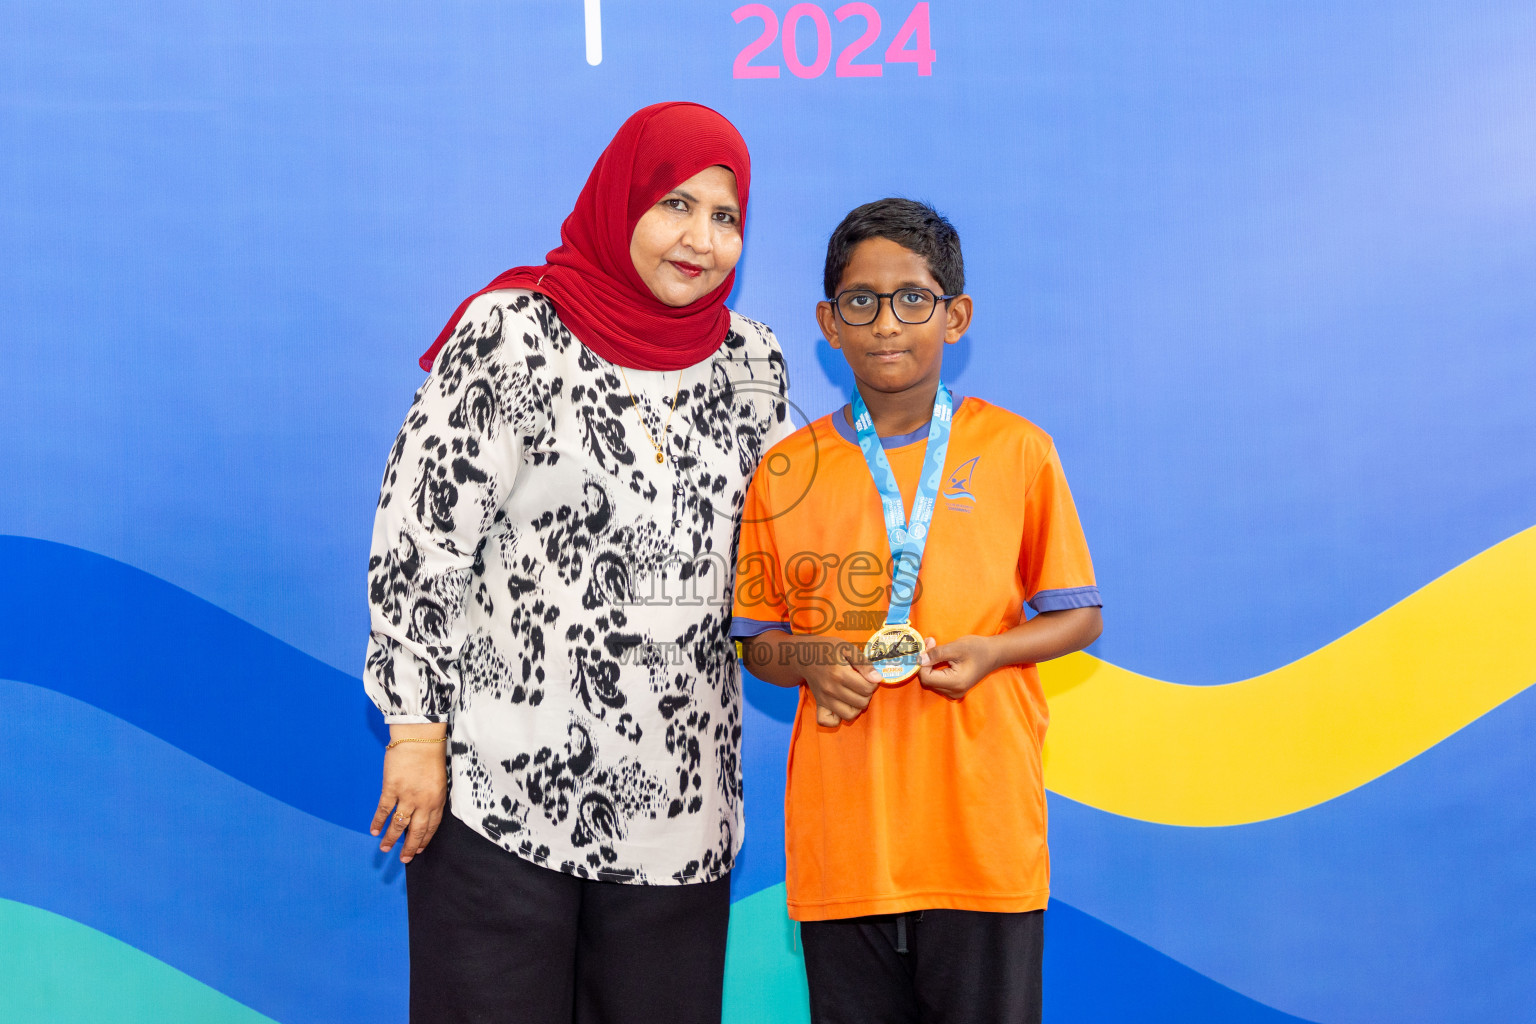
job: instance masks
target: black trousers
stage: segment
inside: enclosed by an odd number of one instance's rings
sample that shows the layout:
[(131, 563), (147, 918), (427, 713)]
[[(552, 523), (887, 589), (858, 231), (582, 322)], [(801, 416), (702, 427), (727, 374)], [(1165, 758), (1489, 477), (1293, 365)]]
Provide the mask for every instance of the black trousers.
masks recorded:
[(729, 878), (689, 885), (635, 885), (590, 881), (534, 865), (493, 844), (447, 813), (427, 850), (406, 867), (410, 942), (410, 1020), (420, 1024), (719, 1024), (730, 897)]
[(996, 913), (956, 910), (927, 911), (804, 923), (801, 928), (813, 1024), (1039, 1024), (1041, 1017), (1041, 983), (1044, 912)]

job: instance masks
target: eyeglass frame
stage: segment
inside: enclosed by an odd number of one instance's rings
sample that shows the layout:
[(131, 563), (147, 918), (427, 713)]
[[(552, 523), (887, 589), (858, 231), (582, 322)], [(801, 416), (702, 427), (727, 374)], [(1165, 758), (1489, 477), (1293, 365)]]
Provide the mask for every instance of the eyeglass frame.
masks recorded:
[[(907, 326), (916, 326), (930, 322), (940, 302), (948, 302), (960, 297), (960, 294), (946, 294), (936, 295), (923, 286), (913, 286), (899, 289), (888, 293), (879, 293), (867, 288), (847, 288), (832, 297), (830, 304), (838, 317), (846, 326), (869, 326), (879, 319), (881, 300), (887, 300), (894, 318), (900, 323)], [(928, 315), (923, 321), (911, 322), (902, 319), (895, 307), (894, 296), (905, 291), (922, 291), (934, 296), (935, 302)], [(870, 320), (859, 324), (849, 322), (840, 307), (840, 297), (853, 292), (860, 292), (876, 296), (877, 302), (876, 308)]]

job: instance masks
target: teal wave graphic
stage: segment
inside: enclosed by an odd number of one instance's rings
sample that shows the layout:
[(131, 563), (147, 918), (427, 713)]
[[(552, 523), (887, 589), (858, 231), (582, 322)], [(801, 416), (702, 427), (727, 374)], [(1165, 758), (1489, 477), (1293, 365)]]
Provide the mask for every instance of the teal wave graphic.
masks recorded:
[(169, 1021), (202, 1024), (273, 1024), (272, 1020), (125, 943), (79, 923), (34, 907), (0, 898), (0, 1024), (53, 1024), (59, 1022), (130, 1024), (164, 1024)]

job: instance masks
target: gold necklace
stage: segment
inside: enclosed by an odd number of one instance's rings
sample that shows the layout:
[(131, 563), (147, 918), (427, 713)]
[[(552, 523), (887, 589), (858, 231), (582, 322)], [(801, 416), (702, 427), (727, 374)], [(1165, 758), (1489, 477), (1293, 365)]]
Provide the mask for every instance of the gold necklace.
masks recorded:
[[(623, 367), (619, 366), (622, 378), (631, 399), (632, 407), (642, 428), (655, 451), (655, 459), (658, 464), (663, 464), (666, 460), (663, 447), (650, 432), (638, 407), (638, 401), (628, 381)], [(663, 440), (667, 437), (670, 425), (670, 421), (677, 408), (681, 382), (682, 370), (679, 370), (677, 383), (671, 408), (663, 426), (662, 436)]]

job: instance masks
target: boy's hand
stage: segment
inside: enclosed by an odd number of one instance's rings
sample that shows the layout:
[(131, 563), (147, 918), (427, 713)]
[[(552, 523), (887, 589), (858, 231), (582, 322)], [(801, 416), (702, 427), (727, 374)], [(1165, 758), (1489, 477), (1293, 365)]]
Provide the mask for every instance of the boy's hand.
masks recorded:
[(881, 682), (881, 675), (866, 661), (862, 647), (844, 641), (824, 641), (811, 663), (800, 665), (805, 681), (817, 705), (817, 721), (820, 726), (835, 727), (844, 721), (852, 721), (865, 709)]
[(918, 674), (922, 685), (952, 700), (961, 700), (967, 692), (998, 666), (994, 649), (994, 638), (975, 635), (968, 635), (939, 646), (933, 638), (927, 638), (929, 663), (919, 668)]

